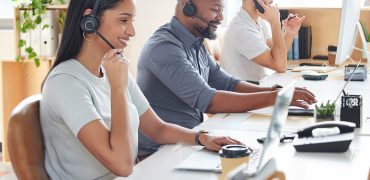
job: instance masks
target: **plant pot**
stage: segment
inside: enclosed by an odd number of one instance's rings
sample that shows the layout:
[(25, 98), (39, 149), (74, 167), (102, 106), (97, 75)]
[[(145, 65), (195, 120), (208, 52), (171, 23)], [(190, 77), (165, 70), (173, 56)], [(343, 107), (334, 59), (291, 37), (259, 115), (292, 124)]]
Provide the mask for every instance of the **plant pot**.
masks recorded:
[(329, 121), (334, 121), (335, 119), (335, 114), (328, 115), (324, 115), (316, 114), (315, 112), (315, 118), (316, 122)]

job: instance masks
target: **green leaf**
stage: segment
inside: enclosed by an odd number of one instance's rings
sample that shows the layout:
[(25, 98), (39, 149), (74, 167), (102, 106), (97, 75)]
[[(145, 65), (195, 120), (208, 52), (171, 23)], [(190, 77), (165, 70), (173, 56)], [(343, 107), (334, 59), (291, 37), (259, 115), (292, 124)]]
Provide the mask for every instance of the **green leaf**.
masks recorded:
[(17, 56), (16, 59), (17, 62), (19, 62), (21, 58), (20, 56)]
[(42, 27), (42, 31), (43, 30), (47, 28), (49, 28), (49, 26), (50, 25), (46, 24)]
[(37, 16), (35, 20), (35, 24), (37, 25), (41, 23), (41, 20), (42, 22), (41, 16)]
[(25, 50), (29, 55), (32, 51), (33, 53), (33, 48), (32, 47), (27, 47)]
[(32, 51), (33, 52), (29, 53), (28, 58), (31, 59), (35, 58), (37, 56), (36, 52)]
[(23, 17), (24, 19), (28, 19), (30, 17), (29, 12), (25, 10), (24, 12), (23, 10)]
[(18, 48), (20, 48), (26, 45), (26, 41), (21, 39), (18, 41)]
[(37, 68), (38, 67), (40, 66), (40, 59), (39, 58), (35, 58), (34, 61), (34, 62)]

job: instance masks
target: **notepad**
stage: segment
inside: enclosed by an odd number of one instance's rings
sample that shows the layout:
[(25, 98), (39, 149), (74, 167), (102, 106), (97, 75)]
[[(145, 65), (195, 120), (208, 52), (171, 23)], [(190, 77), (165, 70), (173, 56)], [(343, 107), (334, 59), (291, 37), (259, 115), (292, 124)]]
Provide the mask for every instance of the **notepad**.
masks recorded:
[(325, 73), (333, 70), (337, 68), (338, 67), (322, 66), (297, 66), (299, 67), (294, 67), (292, 70), (292, 72), (299, 72), (307, 70), (315, 71), (321, 73)]

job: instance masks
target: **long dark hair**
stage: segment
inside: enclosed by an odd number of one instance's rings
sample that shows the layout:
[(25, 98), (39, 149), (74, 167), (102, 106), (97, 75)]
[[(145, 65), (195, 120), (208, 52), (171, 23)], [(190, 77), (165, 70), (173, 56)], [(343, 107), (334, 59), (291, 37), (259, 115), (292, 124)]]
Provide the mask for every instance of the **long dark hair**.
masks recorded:
[[(94, 4), (96, 0), (71, 0), (69, 4), (65, 21), (65, 24), (60, 45), (57, 54), (55, 61), (52, 66), (50, 70), (44, 80), (41, 87), (42, 88), (46, 79), (51, 71), (62, 62), (75, 58), (80, 51), (83, 41), (83, 32), (80, 26), (80, 22), (86, 9), (93, 9)], [(100, 0), (99, 6), (97, 12), (97, 17), (101, 17), (105, 10), (111, 9), (117, 6), (119, 2), (124, 0)]]

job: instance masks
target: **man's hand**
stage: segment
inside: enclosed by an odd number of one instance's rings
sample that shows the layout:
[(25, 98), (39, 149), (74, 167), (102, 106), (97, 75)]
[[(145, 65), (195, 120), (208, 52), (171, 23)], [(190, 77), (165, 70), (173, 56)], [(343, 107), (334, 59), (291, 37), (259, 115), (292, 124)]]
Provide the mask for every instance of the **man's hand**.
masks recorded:
[(292, 36), (295, 36), (298, 32), (305, 18), (305, 16), (302, 17), (298, 17), (298, 15), (288, 14), (290, 15), (286, 18), (288, 19), (283, 20), (283, 26), (286, 32), (286, 34), (288, 34)]
[(228, 137), (216, 136), (212, 136), (204, 133), (200, 135), (199, 139), (202, 145), (204, 145), (207, 150), (212, 151), (219, 151), (222, 147), (222, 146), (230, 144), (242, 144), (241, 142), (232, 138)]
[(307, 109), (309, 108), (309, 104), (310, 105), (317, 102), (316, 98), (315, 100), (315, 95), (311, 92), (305, 88), (301, 88), (297, 87), (296, 86), (293, 98), (291, 104), (293, 106), (295, 106)]
[(275, 5), (266, 4), (261, 0), (257, 0), (258, 3), (262, 6), (265, 11), (262, 15), (260, 12), (260, 16), (267, 21), (272, 25), (274, 24), (278, 24), (280, 27), (280, 15), (279, 8)]

